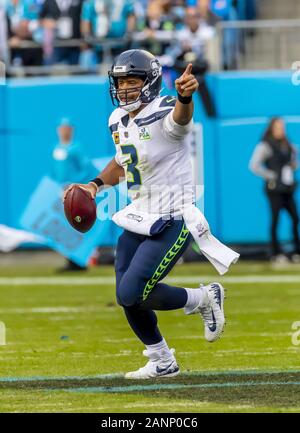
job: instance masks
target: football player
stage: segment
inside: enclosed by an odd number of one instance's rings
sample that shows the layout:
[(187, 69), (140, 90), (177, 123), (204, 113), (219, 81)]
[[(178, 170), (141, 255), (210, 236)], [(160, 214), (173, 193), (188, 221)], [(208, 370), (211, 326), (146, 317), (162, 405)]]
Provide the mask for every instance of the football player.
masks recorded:
[[(220, 284), (216, 283), (194, 289), (172, 286), (161, 282), (182, 255), (188, 246), (191, 236), (181, 215), (184, 202), (188, 201), (193, 202), (192, 171), (188, 136), (193, 126), (192, 116), (194, 107), (192, 97), (199, 85), (192, 73), (192, 64), (188, 64), (183, 74), (175, 82), (178, 98), (167, 96), (161, 98), (162, 69), (157, 59), (147, 51), (134, 49), (126, 51), (118, 56), (109, 72), (110, 92), (113, 102), (117, 107), (109, 117), (109, 126), (116, 149), (116, 156), (97, 177), (88, 184), (80, 186), (89, 191), (94, 199), (97, 192), (106, 185), (117, 185), (125, 176), (131, 201), (141, 204), (139, 208), (152, 214), (169, 215), (152, 236), (125, 230), (118, 240), (115, 265), (117, 302), (123, 308), (129, 324), (135, 334), (145, 346), (144, 355), (150, 359), (145, 366), (124, 376), (130, 379), (141, 379), (176, 376), (180, 371), (174, 355), (174, 349), (169, 348), (159, 329), (155, 310), (167, 310), (184, 309), (185, 314), (199, 314), (204, 321), (205, 337), (210, 342), (217, 340), (222, 332), (225, 323), (223, 306), (224, 290)], [(181, 197), (184, 189), (184, 200)], [(64, 195), (71, 189), (72, 184)]]

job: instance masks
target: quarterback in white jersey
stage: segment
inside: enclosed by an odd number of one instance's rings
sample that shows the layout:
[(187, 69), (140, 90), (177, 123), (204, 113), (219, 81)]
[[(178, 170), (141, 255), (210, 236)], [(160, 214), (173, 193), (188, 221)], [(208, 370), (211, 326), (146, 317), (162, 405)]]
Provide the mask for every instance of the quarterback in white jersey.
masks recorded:
[[(116, 149), (116, 155), (104, 170), (88, 184), (79, 186), (90, 192), (93, 198), (100, 189), (117, 184), (125, 178), (132, 203), (124, 209), (126, 215), (121, 214), (119, 222), (125, 229), (118, 241), (115, 266), (116, 278), (116, 295), (118, 304), (122, 307), (130, 327), (137, 337), (145, 346), (144, 355), (150, 359), (143, 367), (125, 374), (127, 379), (142, 379), (176, 376), (180, 370), (174, 354), (175, 350), (169, 348), (158, 327), (155, 310), (168, 310), (183, 309), (185, 314), (199, 314), (204, 322), (204, 334), (207, 341), (212, 342), (220, 337), (225, 323), (223, 306), (224, 298), (224, 289), (220, 284), (214, 283), (194, 289), (172, 286), (161, 282), (170, 271), (187, 248), (190, 240), (190, 233), (183, 218), (179, 218), (186, 201), (192, 202), (193, 198), (191, 159), (188, 142), (188, 136), (192, 127), (193, 105), (192, 96), (198, 87), (198, 82), (192, 74), (192, 64), (188, 65), (183, 75), (175, 81), (177, 97), (160, 97), (162, 72), (159, 62), (151, 53), (143, 50), (130, 50), (124, 52), (117, 57), (109, 73), (112, 102), (118, 107), (109, 118), (109, 126)], [(129, 220), (144, 224), (142, 232), (138, 230), (135, 225), (127, 226)], [(73, 187), (72, 184), (65, 193), (65, 197)], [(133, 209), (128, 214), (125, 209)]]
[(187, 125), (177, 125), (173, 119), (173, 109), (176, 103), (176, 97), (165, 96), (156, 98), (145, 107), (145, 108), (132, 119), (124, 108), (117, 108), (110, 117), (109, 125), (116, 148), (115, 160), (125, 170), (130, 199), (135, 200), (136, 207), (152, 213), (159, 213), (163, 214), (174, 213), (178, 214), (184, 204), (193, 202), (193, 188), (189, 133), (192, 128), (192, 119)]

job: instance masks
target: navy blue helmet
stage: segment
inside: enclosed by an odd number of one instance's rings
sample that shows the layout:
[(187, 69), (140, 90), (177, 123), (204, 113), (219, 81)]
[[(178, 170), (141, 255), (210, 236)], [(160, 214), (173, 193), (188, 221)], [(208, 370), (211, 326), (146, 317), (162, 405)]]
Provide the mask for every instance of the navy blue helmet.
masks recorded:
[[(110, 94), (112, 99), (113, 105), (119, 106), (130, 111), (137, 109), (142, 104), (146, 104), (154, 100), (160, 94), (162, 79), (162, 68), (158, 60), (151, 53), (144, 50), (136, 49), (132, 49), (121, 53), (115, 60), (109, 72), (108, 72), (110, 83)], [(118, 77), (131, 77), (129, 76), (141, 78), (144, 82), (142, 88), (131, 89), (126, 91), (122, 90), (122, 102), (119, 97), (118, 82)], [(128, 92), (140, 91), (138, 98), (133, 102), (128, 99)]]

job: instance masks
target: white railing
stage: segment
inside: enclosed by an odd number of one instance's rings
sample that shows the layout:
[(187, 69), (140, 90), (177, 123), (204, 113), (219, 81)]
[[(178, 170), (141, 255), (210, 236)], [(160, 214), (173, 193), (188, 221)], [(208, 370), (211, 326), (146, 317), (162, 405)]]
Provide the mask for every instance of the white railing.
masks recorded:
[[(102, 62), (95, 66), (95, 69), (101, 74), (105, 69), (105, 75), (107, 72), (107, 65), (111, 66), (112, 60), (112, 49), (121, 46), (126, 46), (130, 40), (126, 38), (104, 39), (89, 38), (81, 39), (57, 40), (53, 41), (53, 48), (72, 48), (77, 47), (79, 48), (87, 44), (92, 47), (101, 46), (102, 54)], [(64, 73), (71, 74), (79, 74), (92, 72), (90, 68), (86, 68), (80, 65), (56, 64), (52, 65), (30, 66), (26, 66), (22, 65), (14, 66), (11, 61), (11, 49), (9, 49), (8, 60), (7, 59), (6, 70), (8, 75), (19, 76), (30, 74), (31, 75), (37, 75), (60, 74)], [(35, 41), (25, 40), (20, 43), (16, 48), (19, 50), (34, 49), (40, 48), (42, 50), (43, 46)]]
[[(134, 44), (134, 47), (143, 47), (143, 42), (147, 42), (153, 43), (153, 39), (149, 39), (144, 32), (133, 32), (130, 37), (125, 37), (121, 39), (99, 39), (95, 38), (62, 40), (55, 40), (52, 47), (80, 47), (87, 44), (92, 47), (101, 46), (102, 54), (102, 62), (93, 66), (93, 71), (97, 70), (101, 74), (106, 74), (113, 61), (112, 49), (121, 46), (127, 47), (131, 44)], [(13, 65), (11, 59), (11, 49), (9, 49), (8, 59), (6, 63), (6, 70), (9, 76), (22, 76), (27, 74), (34, 75), (38, 75), (59, 74), (63, 73), (74, 74), (87, 73), (91, 72), (91, 68), (86, 68), (79, 65), (73, 65), (61, 64), (34, 66)], [(217, 38), (213, 38), (211, 41), (207, 42), (207, 48), (208, 60), (214, 70), (218, 68), (220, 64)], [(157, 31), (155, 34), (155, 43), (159, 43), (164, 44), (176, 41), (177, 35), (177, 31)], [(17, 49), (25, 50), (35, 48), (43, 49), (43, 45), (33, 41), (26, 40), (19, 43)]]
[[(218, 23), (216, 27), (216, 36), (207, 43), (207, 57), (213, 71), (221, 71), (225, 69), (237, 70), (291, 69), (291, 64), (300, 59), (299, 49), (300, 45), (300, 20), (258, 20), (256, 21), (230, 21)], [(97, 39), (91, 38), (87, 40), (76, 39), (64, 41), (58, 40), (54, 42), (54, 47), (80, 47), (83, 43), (87, 43), (91, 46), (101, 46), (103, 53), (102, 63), (94, 67), (101, 74), (106, 73), (112, 62), (112, 48), (119, 46), (127, 46), (131, 42), (135, 42), (143, 46), (143, 42), (148, 40), (144, 33), (136, 32), (130, 38), (114, 39)], [(14, 66), (8, 60), (7, 71), (10, 75), (71, 73), (87, 73), (91, 71), (79, 65), (27, 66)], [(175, 41), (176, 37), (176, 32), (158, 32), (155, 38), (155, 42)], [(23, 49), (43, 47), (41, 45), (31, 41), (23, 41), (19, 47)]]

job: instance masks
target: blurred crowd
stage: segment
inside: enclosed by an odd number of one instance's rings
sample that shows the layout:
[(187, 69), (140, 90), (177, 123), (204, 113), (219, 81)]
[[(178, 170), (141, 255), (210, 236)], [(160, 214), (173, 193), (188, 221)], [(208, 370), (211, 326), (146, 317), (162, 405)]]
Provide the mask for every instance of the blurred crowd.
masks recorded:
[[(216, 30), (216, 24), (221, 20), (233, 20), (256, 19), (256, 0), (0, 0), (0, 60), (4, 60), (12, 66), (35, 66), (61, 64), (78, 65), (90, 70), (102, 62), (108, 46), (112, 55), (117, 54), (125, 49), (143, 47), (149, 50), (159, 57), (163, 65), (172, 67), (175, 62), (186, 61), (199, 62), (201, 68), (206, 68), (208, 45), (213, 40)], [(234, 58), (224, 58), (224, 68), (234, 68)], [(229, 45), (237, 36), (233, 31), (224, 42)]]

